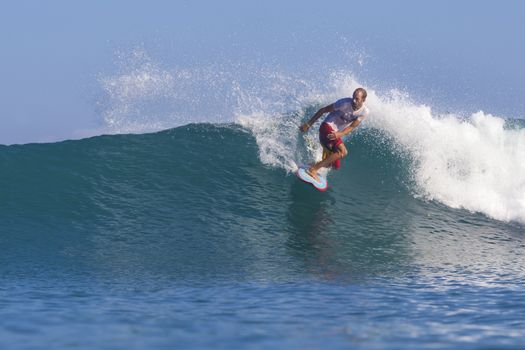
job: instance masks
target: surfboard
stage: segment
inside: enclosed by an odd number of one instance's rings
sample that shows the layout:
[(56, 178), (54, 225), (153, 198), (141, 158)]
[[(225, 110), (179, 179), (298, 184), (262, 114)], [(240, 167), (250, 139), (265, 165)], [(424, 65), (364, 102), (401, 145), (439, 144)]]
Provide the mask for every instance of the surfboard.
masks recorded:
[(296, 173), (297, 177), (303, 181), (310, 184), (315, 188), (320, 191), (323, 192), (327, 190), (328, 186), (327, 180), (325, 176), (319, 174), (319, 181), (316, 180), (312, 177), (306, 172), (307, 166), (300, 166)]

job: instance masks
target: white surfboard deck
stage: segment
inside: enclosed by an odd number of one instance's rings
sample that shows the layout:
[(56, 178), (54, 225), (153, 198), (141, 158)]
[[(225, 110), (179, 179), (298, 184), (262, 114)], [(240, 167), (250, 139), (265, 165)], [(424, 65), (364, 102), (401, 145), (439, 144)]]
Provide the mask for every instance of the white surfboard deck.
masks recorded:
[(313, 186), (318, 190), (323, 192), (327, 190), (328, 186), (327, 180), (325, 176), (318, 174), (319, 180), (319, 181), (316, 180), (307, 173), (306, 170), (309, 166), (300, 166), (297, 171), (296, 174), (301, 180), (312, 185)]

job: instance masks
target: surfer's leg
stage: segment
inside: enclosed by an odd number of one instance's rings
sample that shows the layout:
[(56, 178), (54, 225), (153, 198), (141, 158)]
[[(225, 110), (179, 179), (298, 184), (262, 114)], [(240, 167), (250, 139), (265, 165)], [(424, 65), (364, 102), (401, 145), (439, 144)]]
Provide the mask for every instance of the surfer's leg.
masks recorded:
[[(330, 155), (334, 153), (328, 149), (323, 145), (323, 151), (322, 160), (323, 160), (330, 156)], [(341, 159), (339, 159), (337, 160), (331, 164), (331, 167), (334, 169), (339, 170), (341, 165)]]
[(346, 157), (348, 153), (348, 152), (343, 142), (337, 146), (338, 148), (338, 152), (340, 156), (339, 159), (338, 159), (332, 163), (331, 162), (331, 166), (337, 170), (339, 170), (341, 166), (341, 162), (342, 158)]
[(319, 181), (318, 174), (319, 169), (330, 166), (333, 163), (339, 160), (347, 155), (347, 150), (344, 144), (342, 143), (337, 146), (338, 150), (337, 152), (332, 153), (327, 157), (319, 162), (315, 164), (307, 170), (307, 173), (315, 179)]

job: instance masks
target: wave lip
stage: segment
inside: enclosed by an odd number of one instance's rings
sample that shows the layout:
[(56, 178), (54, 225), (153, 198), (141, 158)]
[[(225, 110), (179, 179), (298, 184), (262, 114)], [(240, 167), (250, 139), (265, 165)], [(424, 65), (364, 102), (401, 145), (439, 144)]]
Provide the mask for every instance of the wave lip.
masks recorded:
[(506, 129), (506, 120), (480, 111), (466, 118), (454, 114), (436, 115), (429, 107), (412, 103), (399, 97), (388, 100), (374, 96), (372, 109), (377, 112), (372, 120), (372, 126), (382, 130), (392, 138), (401, 152), (405, 152), (412, 160), (411, 174), (416, 184), (414, 191), (430, 200), (436, 200), (452, 208), (462, 208), (474, 212), (479, 212), (497, 220), (525, 222), (525, 129)]

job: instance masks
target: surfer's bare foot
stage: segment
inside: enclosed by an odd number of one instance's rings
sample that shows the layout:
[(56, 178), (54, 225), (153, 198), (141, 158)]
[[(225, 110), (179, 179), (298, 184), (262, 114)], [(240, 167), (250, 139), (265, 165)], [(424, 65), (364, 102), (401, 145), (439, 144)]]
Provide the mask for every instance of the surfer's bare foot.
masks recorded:
[(312, 168), (308, 168), (310, 169), (306, 169), (306, 173), (317, 181), (321, 181), (320, 180), (317, 174), (317, 171), (312, 170)]

